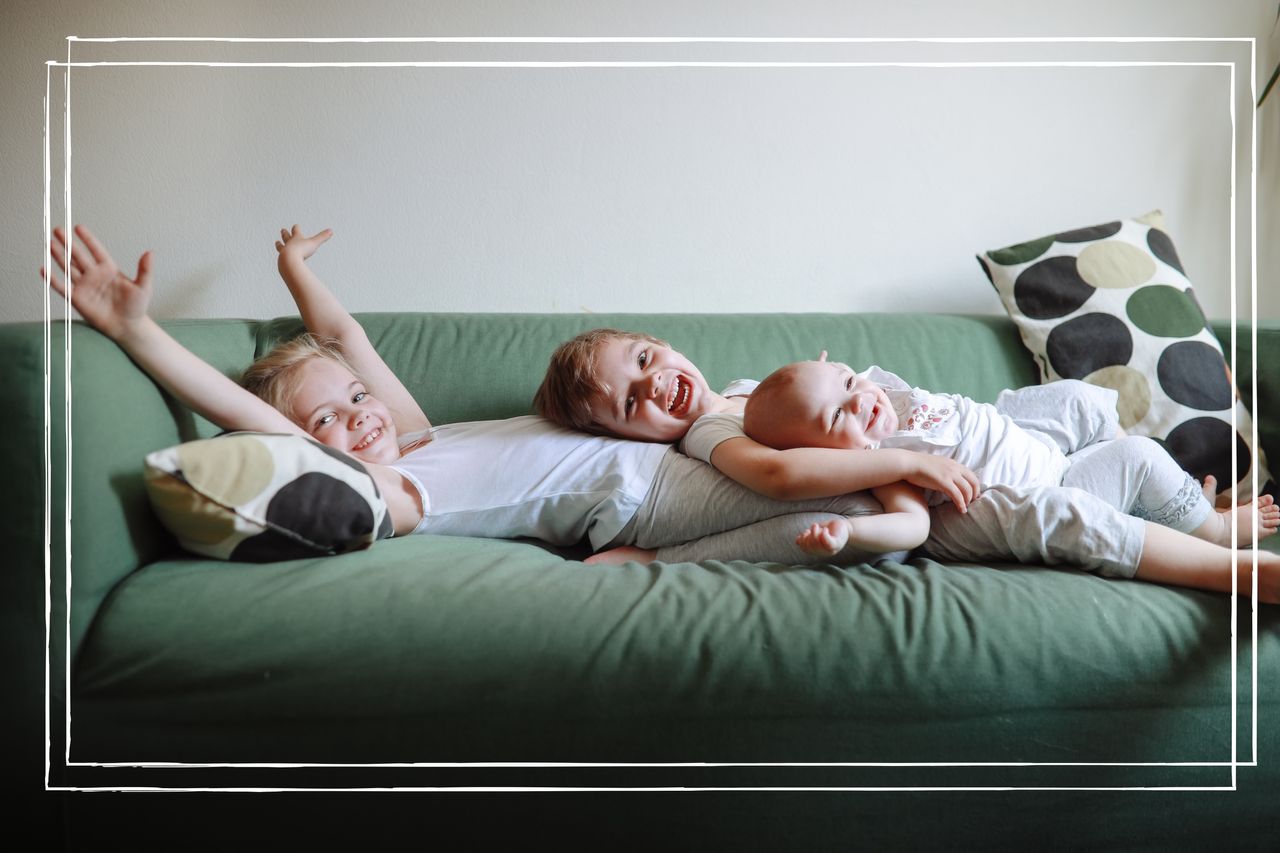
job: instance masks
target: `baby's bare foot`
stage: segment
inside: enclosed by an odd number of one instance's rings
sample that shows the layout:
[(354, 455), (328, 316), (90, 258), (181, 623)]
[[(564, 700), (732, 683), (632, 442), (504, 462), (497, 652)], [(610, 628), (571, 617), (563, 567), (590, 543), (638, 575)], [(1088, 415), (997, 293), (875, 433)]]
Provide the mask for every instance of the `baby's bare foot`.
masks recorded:
[(1259, 530), (1258, 534), (1260, 539), (1273, 535), (1280, 529), (1280, 507), (1272, 495), (1261, 495), (1255, 500), (1258, 510), (1258, 522)]
[(1201, 537), (1227, 547), (1231, 546), (1234, 532), (1237, 548), (1251, 548), (1255, 529), (1259, 541), (1275, 534), (1280, 526), (1280, 508), (1271, 495), (1261, 495), (1253, 501), (1234, 508), (1218, 512), (1197, 533), (1204, 531), (1207, 535)]
[(1216, 478), (1212, 475), (1206, 475), (1202, 483), (1202, 492), (1205, 498), (1211, 504), (1215, 504), (1217, 483)]

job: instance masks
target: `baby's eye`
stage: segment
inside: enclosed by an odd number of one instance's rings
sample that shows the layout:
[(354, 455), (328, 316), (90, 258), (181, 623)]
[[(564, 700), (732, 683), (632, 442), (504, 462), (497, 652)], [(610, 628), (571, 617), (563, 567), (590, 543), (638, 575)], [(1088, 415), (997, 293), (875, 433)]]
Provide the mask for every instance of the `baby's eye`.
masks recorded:
[(647, 350), (642, 350), (637, 357), (637, 364), (643, 369), (647, 364), (649, 360), (649, 354)]
[(847, 379), (845, 384), (846, 390), (852, 390), (854, 383), (854, 378), (851, 374)]
[(634, 407), (635, 401), (635, 396), (628, 396), (624, 403), (624, 415), (629, 417)]
[(317, 419), (315, 427), (318, 429), (328, 425), (334, 422), (336, 416), (331, 413), (324, 415)]
[(834, 429), (838, 422), (842, 415), (843, 411), (841, 408), (836, 408), (833, 412), (831, 420), (831, 424)]

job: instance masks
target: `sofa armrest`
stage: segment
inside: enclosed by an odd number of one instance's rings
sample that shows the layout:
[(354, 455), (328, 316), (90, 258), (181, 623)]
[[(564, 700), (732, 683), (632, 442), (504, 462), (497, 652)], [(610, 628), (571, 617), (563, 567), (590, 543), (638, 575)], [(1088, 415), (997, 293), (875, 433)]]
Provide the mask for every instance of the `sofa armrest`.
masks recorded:
[[(66, 366), (67, 332), (61, 321), (49, 329), (47, 364), (45, 330), (41, 322), (0, 326), (0, 353), (17, 390), (17, 404), (3, 425), (8, 463), (4, 521), (23, 587), (18, 598), (26, 609), (44, 597), (34, 586), (44, 586), (46, 493), (49, 503), (50, 633), (55, 659), (61, 659), (64, 637), (75, 656), (103, 600), (124, 577), (177, 547), (150, 510), (143, 483), (142, 460), (148, 452), (183, 441), (217, 434), (218, 428), (179, 405), (146, 376), (113, 342), (79, 322), (70, 325), (71, 372), (68, 386)], [(253, 358), (256, 323), (218, 320), (166, 322), (165, 326), (181, 342), (230, 375), (241, 369)], [(71, 609), (69, 632), (65, 619), (68, 510), (70, 519)], [(48, 484), (46, 489), (45, 423), (45, 376), (49, 394)], [(68, 449), (71, 475), (67, 499)]]

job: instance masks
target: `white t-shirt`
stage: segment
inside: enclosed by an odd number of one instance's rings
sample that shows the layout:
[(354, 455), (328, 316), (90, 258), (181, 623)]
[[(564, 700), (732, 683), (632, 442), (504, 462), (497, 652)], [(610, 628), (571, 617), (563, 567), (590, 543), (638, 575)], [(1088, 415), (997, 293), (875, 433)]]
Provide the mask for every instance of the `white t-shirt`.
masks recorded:
[[(1022, 428), (990, 404), (979, 403), (959, 395), (935, 393), (912, 387), (896, 375), (874, 366), (860, 374), (884, 389), (898, 417), (898, 429), (878, 444), (879, 448), (899, 448), (949, 457), (969, 467), (978, 477), (984, 488), (992, 485), (1023, 486), (1058, 485), (1070, 463), (1049, 437)], [(927, 491), (926, 496), (931, 507), (948, 502), (949, 498), (942, 493)]]
[(564, 429), (533, 415), (502, 420), (456, 423), (432, 428), (432, 441), (390, 465), (417, 486), (425, 513), (413, 533), (423, 533), (500, 538), (533, 537), (553, 544), (570, 545), (586, 536), (597, 550), (616, 537), (645, 499), (669, 445), (630, 441), (589, 435)]
[[(713, 413), (704, 415), (696, 419), (679, 444), (680, 451), (692, 458), (701, 460), (710, 464), (712, 451), (722, 442), (731, 438), (745, 437), (743, 413), (737, 413)], [(759, 384), (758, 380), (738, 379), (730, 383), (720, 394), (725, 397), (740, 396), (749, 396)]]

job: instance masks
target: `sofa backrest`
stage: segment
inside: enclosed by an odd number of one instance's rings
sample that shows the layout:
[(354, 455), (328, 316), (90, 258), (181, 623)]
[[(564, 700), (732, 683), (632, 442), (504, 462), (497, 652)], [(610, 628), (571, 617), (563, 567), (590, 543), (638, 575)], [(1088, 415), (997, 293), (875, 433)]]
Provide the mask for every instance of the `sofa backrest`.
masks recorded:
[[(814, 358), (825, 348), (832, 358), (859, 367), (875, 363), (924, 386), (955, 390), (981, 400), (992, 400), (1002, 388), (1038, 382), (1035, 368), (1012, 325), (1005, 317), (940, 315), (744, 314), (363, 314), (358, 316), (378, 351), (420, 401), (434, 423), (510, 417), (531, 412), (531, 400), (556, 345), (580, 332), (603, 326), (646, 332), (669, 342), (698, 365), (714, 389), (738, 378), (762, 378), (774, 369), (791, 361)], [(259, 354), (303, 329), (295, 317), (265, 323), (259, 337)]]

